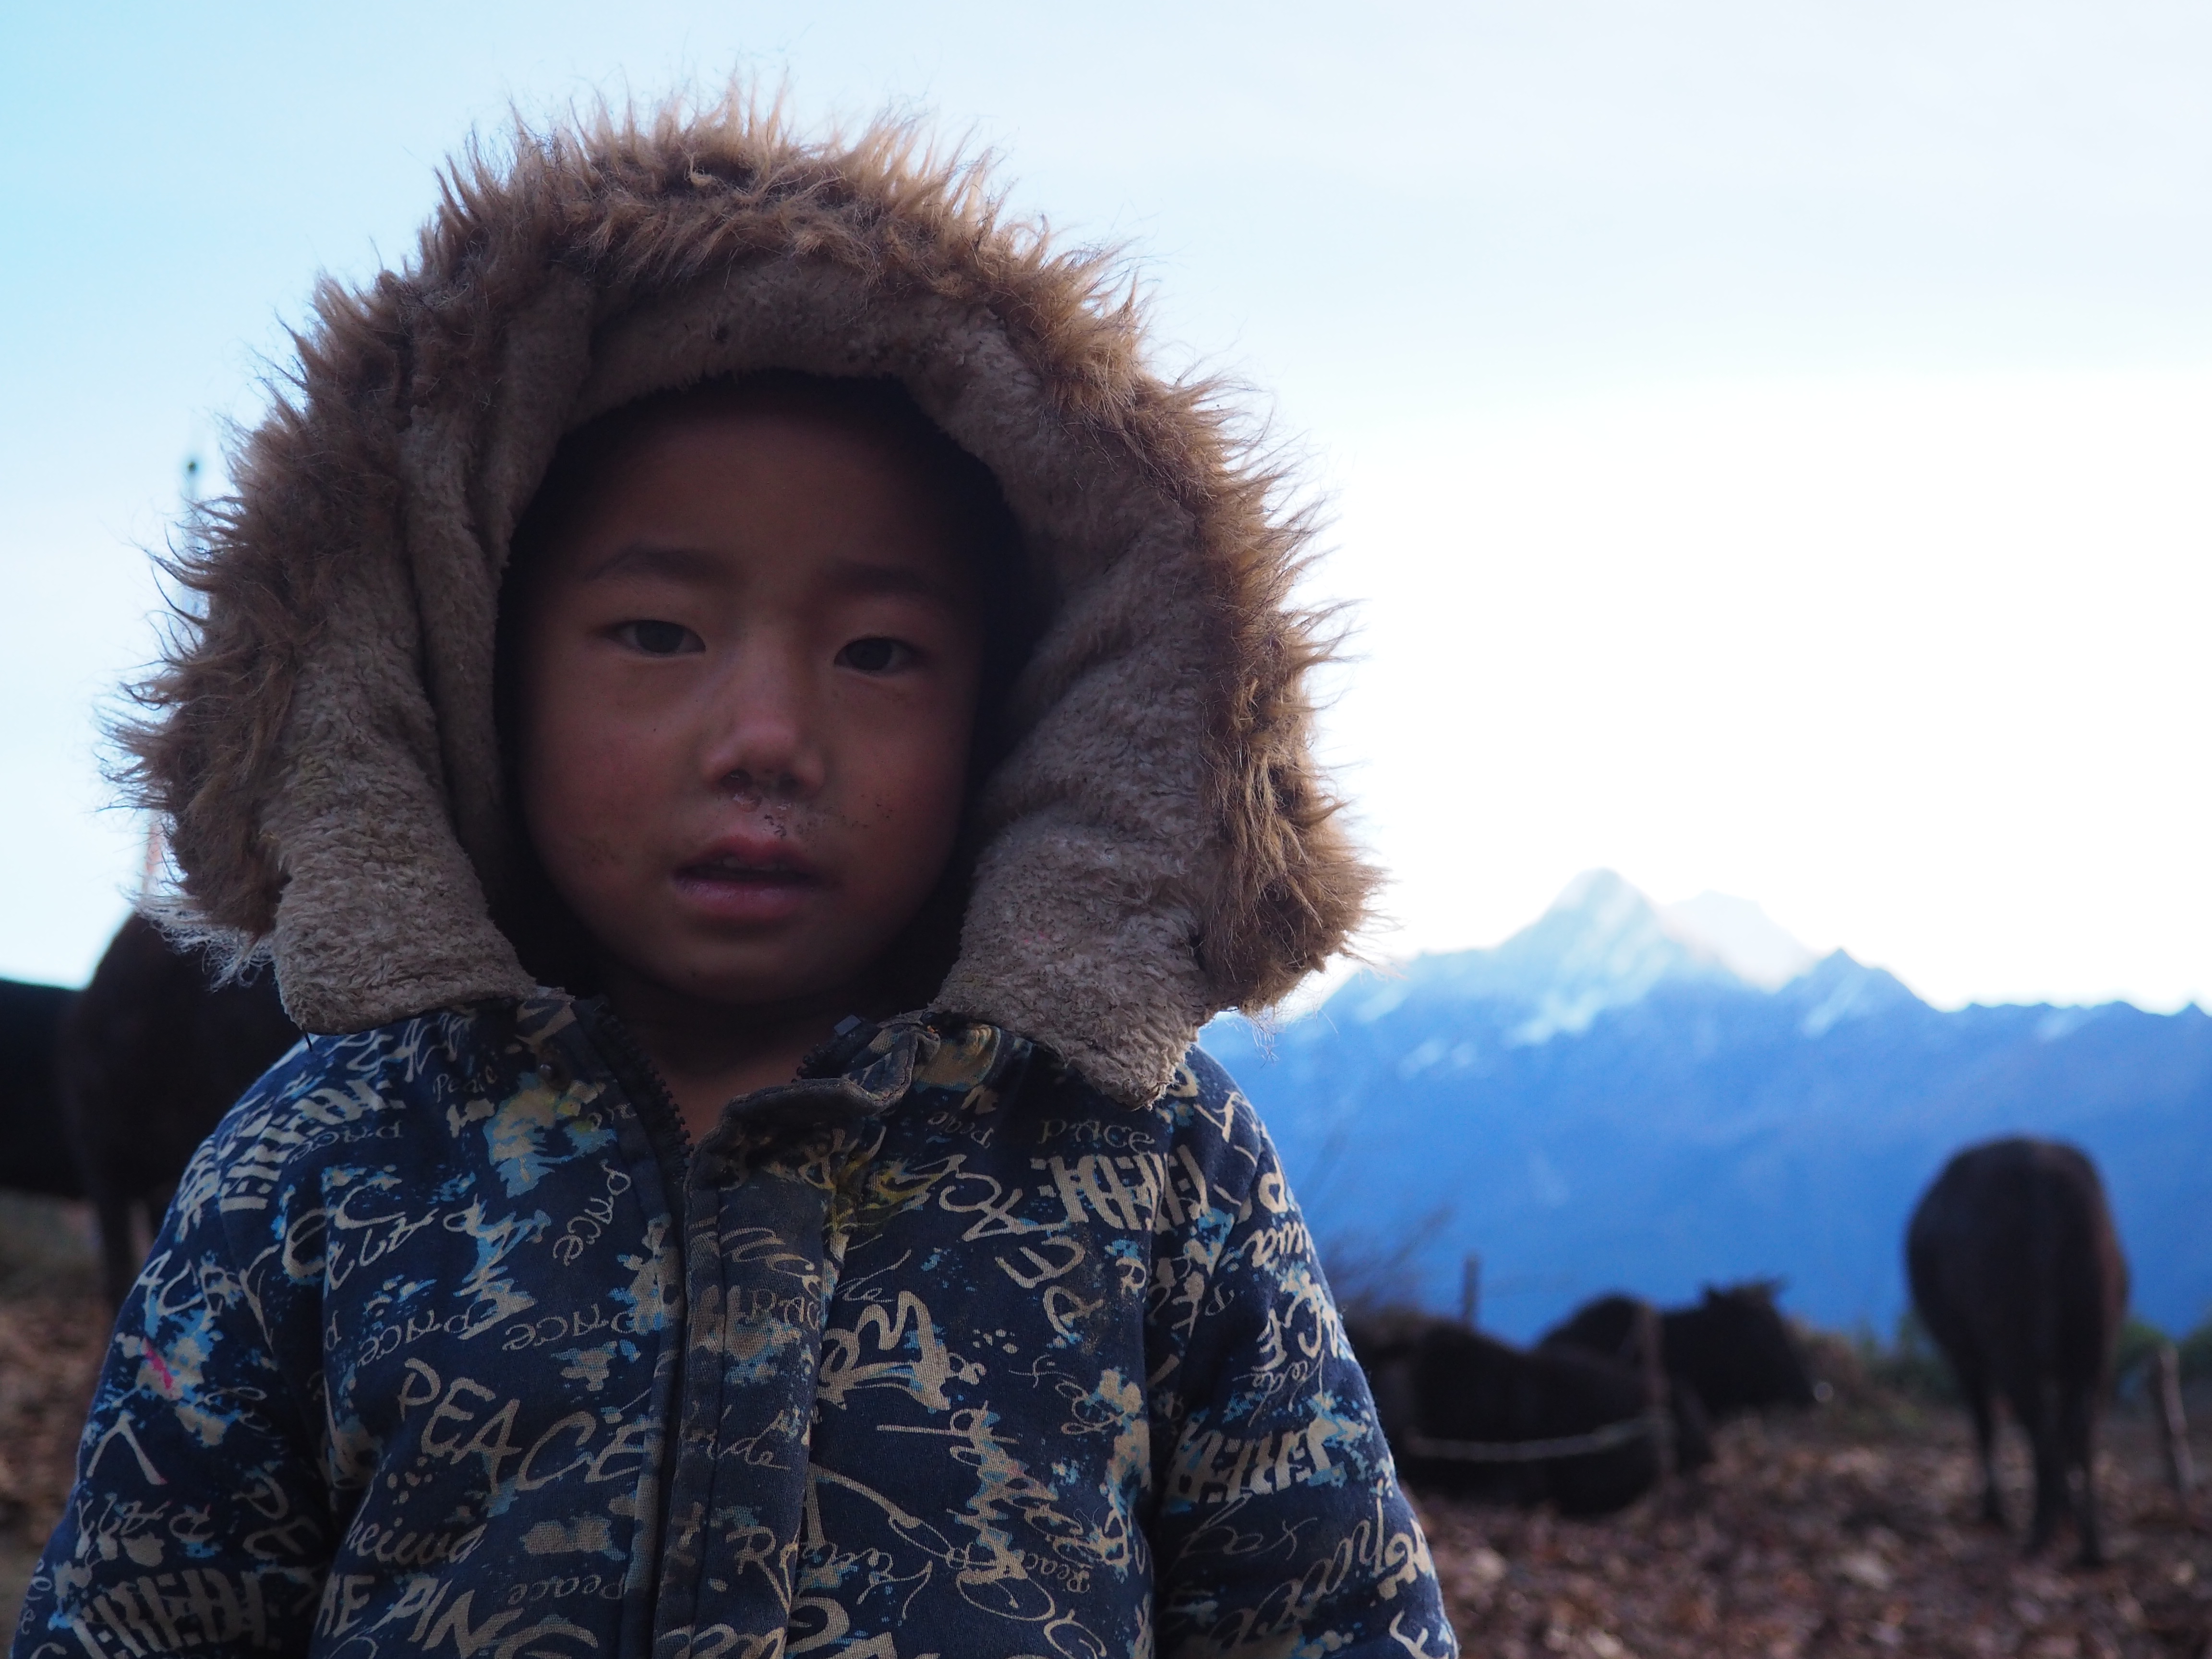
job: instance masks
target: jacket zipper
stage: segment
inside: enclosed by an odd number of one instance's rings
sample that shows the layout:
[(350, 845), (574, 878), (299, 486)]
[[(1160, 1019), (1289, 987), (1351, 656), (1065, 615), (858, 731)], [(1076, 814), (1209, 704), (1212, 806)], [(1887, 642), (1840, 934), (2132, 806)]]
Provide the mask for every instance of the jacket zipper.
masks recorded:
[[(684, 1316), (676, 1333), (679, 1346), (659, 1466), (654, 1565), (645, 1624), (648, 1645), (657, 1638), (659, 1592), (659, 1566), (669, 1541), (676, 1473), (683, 1449), (690, 1312), (688, 1252), (688, 1180), (696, 1148), (670, 1091), (641, 1045), (606, 1002), (597, 998), (580, 1006), (583, 1030), (636, 1112), (667, 1191), (674, 1228), (672, 1250), (675, 1273), (684, 1294)], [(848, 1062), (878, 1026), (856, 1017), (840, 1023), (834, 1034), (803, 1059), (798, 1072), (803, 1079), (823, 1068), (833, 1073)]]
[(635, 1111), (659, 1169), (671, 1212), (673, 1273), (683, 1297), (683, 1315), (675, 1331), (678, 1352), (658, 1467), (653, 1569), (645, 1621), (647, 1643), (654, 1638), (659, 1593), (659, 1564), (669, 1541), (675, 1474), (681, 1453), (688, 1369), (690, 1297), (688, 1264), (688, 1182), (695, 1147), (672, 1093), (640, 1045), (607, 1004), (594, 1000), (584, 1028)]

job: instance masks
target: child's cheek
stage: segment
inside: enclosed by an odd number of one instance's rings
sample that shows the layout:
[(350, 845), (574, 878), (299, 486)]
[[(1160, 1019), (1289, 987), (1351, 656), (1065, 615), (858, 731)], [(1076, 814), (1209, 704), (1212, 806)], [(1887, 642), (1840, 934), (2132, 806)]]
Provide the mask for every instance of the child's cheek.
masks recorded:
[(609, 700), (592, 697), (588, 681), (580, 678), (566, 685), (545, 687), (548, 695), (529, 748), (524, 786), (525, 808), (532, 840), (557, 884), (565, 877), (605, 881), (633, 861), (641, 828), (651, 821), (666, 797), (665, 737), (653, 721), (629, 718)]
[(933, 723), (899, 734), (899, 741), (877, 746), (863, 798), (872, 804), (866, 827), (890, 844), (913, 847), (916, 857), (927, 860), (948, 851), (956, 835), (964, 793), (967, 753), (965, 732)]

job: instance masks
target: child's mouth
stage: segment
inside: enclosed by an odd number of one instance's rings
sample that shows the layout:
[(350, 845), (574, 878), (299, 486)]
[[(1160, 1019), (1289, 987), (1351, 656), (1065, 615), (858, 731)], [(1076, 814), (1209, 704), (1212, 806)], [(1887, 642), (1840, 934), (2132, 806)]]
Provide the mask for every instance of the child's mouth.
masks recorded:
[(693, 906), (715, 920), (734, 922), (769, 923), (787, 920), (797, 914), (824, 884), (821, 876), (787, 853), (781, 852), (766, 858), (736, 853), (715, 853), (680, 866), (674, 873), (675, 886)]

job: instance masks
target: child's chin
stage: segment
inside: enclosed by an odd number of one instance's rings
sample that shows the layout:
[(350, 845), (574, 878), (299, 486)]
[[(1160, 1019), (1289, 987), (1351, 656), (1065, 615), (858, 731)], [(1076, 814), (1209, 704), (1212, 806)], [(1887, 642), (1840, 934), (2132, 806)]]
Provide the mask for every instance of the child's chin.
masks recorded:
[(805, 878), (752, 879), (685, 875), (678, 876), (674, 884), (681, 907), (689, 916), (708, 927), (775, 930), (802, 922), (820, 908), (825, 892), (820, 882)]
[(752, 931), (688, 929), (684, 936), (644, 944), (633, 958), (649, 977), (700, 1002), (732, 1009), (762, 1009), (809, 1004), (820, 998), (840, 996), (866, 974), (867, 960), (848, 961), (834, 929), (792, 927)]

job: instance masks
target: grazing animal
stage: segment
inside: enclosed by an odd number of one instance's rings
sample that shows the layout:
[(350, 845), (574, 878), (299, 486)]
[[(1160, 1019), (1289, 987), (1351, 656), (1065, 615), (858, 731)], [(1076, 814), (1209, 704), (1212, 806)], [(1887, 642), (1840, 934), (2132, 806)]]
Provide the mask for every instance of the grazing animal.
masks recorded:
[(1820, 1395), (1802, 1346), (1774, 1302), (1776, 1284), (1761, 1281), (1717, 1289), (1707, 1286), (1697, 1305), (1663, 1312), (1660, 1322), (1670, 1370), (1690, 1382), (1713, 1421), (1773, 1406), (1810, 1407)]
[(1567, 1321), (1543, 1334), (1537, 1345), (1539, 1352), (1572, 1352), (1595, 1353), (1638, 1365), (1644, 1364), (1643, 1347), (1646, 1340), (1656, 1340), (1661, 1348), (1656, 1361), (1665, 1380), (1668, 1408), (1673, 1426), (1674, 1468), (1687, 1474), (1713, 1462), (1711, 1437), (1711, 1421), (1699, 1396), (1687, 1379), (1668, 1371), (1663, 1324), (1650, 1303), (1617, 1293), (1588, 1303)]
[(156, 1230), (191, 1155), (246, 1087), (298, 1040), (299, 1032), (285, 1015), (270, 976), (216, 987), (199, 958), (176, 951), (149, 921), (134, 915), (121, 927), (62, 1025), (58, 1066), (65, 1115), (100, 1234), (103, 1287), (112, 1304), (120, 1306), (143, 1260), (137, 1225)]
[[(1401, 1470), (1411, 1483), (1448, 1493), (1530, 1505), (1549, 1501), (1565, 1515), (1593, 1515), (1618, 1510), (1651, 1488), (1665, 1473), (1664, 1448), (1652, 1421), (1653, 1400), (1644, 1370), (1612, 1358), (1567, 1350), (1522, 1352), (1455, 1322), (1414, 1313), (1393, 1312), (1350, 1319), (1346, 1328), (1375, 1395), (1379, 1418)], [(1584, 1443), (1559, 1455), (1522, 1458), (1508, 1451), (1511, 1444), (1563, 1441)]]
[(1906, 1238), (1907, 1273), (1918, 1316), (1949, 1363), (1972, 1413), (1984, 1474), (1984, 1518), (2001, 1525), (2005, 1519), (1994, 1465), (1994, 1400), (2002, 1397), (2032, 1442), (2036, 1500), (2027, 1546), (2031, 1554), (2047, 1547), (2063, 1513), (2071, 1510), (2085, 1565), (2102, 1560), (2093, 1479), (2094, 1418), (2106, 1386), (2127, 1300), (2128, 1276), (2099, 1175), (2088, 1158), (2072, 1146), (2014, 1137), (1969, 1147), (1948, 1161), (1913, 1212)]
[(16, 1191), (67, 1199), (83, 1198), (86, 1187), (63, 1123), (56, 1073), (56, 1054), (60, 1027), (76, 994), (59, 987), (0, 979), (0, 1186)]
[[(1801, 1346), (1775, 1304), (1772, 1283), (1753, 1282), (1718, 1290), (1707, 1286), (1697, 1305), (1664, 1311), (1658, 1317), (1663, 1364), (1677, 1431), (1680, 1466), (1688, 1470), (1711, 1460), (1710, 1426), (1740, 1413), (1778, 1405), (1810, 1407), (1819, 1395)], [(1540, 1347), (1571, 1346), (1601, 1353), (1626, 1354), (1633, 1346), (1645, 1304), (1623, 1294), (1591, 1301), (1540, 1340)]]

